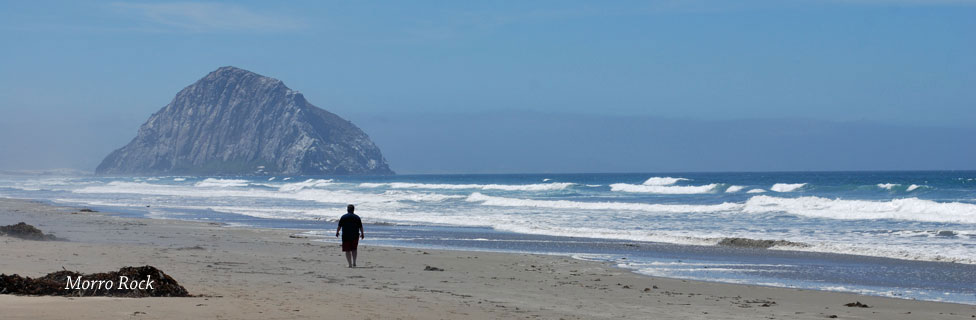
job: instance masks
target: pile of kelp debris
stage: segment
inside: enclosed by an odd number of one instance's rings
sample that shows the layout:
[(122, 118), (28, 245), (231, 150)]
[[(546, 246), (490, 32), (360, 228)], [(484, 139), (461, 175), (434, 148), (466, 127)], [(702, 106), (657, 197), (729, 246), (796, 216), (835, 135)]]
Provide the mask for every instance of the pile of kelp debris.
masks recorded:
[(4, 235), (29, 240), (58, 240), (58, 238), (53, 235), (45, 234), (34, 226), (21, 222), (13, 225), (0, 226), (0, 235)]

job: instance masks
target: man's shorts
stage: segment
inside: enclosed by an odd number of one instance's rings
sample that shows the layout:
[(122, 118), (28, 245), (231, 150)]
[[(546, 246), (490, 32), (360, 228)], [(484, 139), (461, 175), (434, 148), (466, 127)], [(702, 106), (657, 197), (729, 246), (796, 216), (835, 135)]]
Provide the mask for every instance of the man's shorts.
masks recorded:
[(342, 251), (344, 252), (357, 250), (358, 244), (358, 238), (354, 238), (350, 239), (343, 239), (342, 242)]

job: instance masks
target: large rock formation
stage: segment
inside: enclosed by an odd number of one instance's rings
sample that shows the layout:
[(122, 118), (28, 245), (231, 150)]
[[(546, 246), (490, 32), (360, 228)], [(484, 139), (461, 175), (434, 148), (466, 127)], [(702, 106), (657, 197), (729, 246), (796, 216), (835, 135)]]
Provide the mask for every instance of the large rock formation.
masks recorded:
[(234, 67), (222, 67), (179, 92), (169, 104), (154, 114), (140, 128), (137, 136), (127, 145), (109, 154), (96, 169), (96, 175), (153, 175), (176, 174), (201, 175), (310, 175), (393, 174), (379, 150), (364, 132), (350, 122), (308, 103), (300, 92), (289, 90), (282, 81)]

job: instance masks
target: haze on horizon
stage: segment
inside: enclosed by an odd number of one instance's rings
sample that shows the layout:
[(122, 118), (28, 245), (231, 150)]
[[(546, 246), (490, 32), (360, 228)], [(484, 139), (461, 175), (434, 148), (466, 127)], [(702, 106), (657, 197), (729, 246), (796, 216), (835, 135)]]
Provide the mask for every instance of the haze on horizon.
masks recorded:
[(282, 80), (314, 104), (352, 121), (372, 137), (397, 173), (602, 172), (854, 170), (976, 170), (976, 37), (976, 0), (703, 1), (627, 1), (600, 3), (578, 1), (512, 2), (428, 2), (375, 4), (305, 1), (281, 3), (245, 2), (6, 2), (0, 5), (0, 33), (5, 41), (0, 59), (0, 170), (63, 168), (92, 170), (105, 155), (128, 142), (147, 118), (169, 102), (178, 91), (220, 66), (232, 65)]

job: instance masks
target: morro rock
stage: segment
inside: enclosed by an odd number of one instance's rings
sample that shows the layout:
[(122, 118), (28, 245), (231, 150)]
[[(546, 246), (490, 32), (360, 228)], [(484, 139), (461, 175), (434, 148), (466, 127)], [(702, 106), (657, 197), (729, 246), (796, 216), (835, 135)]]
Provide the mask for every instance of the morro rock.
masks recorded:
[(107, 175), (315, 175), (393, 174), (378, 148), (361, 129), (345, 119), (310, 104), (301, 93), (291, 90), (279, 80), (234, 67), (222, 67), (179, 92), (170, 103), (150, 117), (140, 128), (137, 135), (130, 143), (108, 155), (96, 169), (96, 174)]

